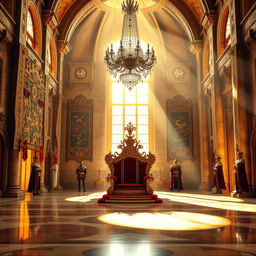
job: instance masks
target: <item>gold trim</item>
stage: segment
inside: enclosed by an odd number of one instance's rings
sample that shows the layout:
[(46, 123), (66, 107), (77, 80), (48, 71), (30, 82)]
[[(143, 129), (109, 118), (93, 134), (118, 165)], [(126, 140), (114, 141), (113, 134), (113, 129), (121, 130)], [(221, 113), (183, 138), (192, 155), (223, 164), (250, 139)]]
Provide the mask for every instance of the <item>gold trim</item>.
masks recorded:
[(156, 159), (155, 155), (150, 152), (147, 155), (145, 152), (141, 153), (138, 151), (144, 147), (140, 144), (140, 142), (135, 138), (135, 134), (136, 129), (131, 122), (123, 130), (128, 132), (127, 133), (124, 138), (118, 146), (119, 149), (121, 149), (121, 153), (115, 152), (112, 154), (110, 151), (105, 157), (105, 161), (109, 168), (113, 177), (114, 173), (114, 167), (113, 163), (117, 162), (125, 158), (129, 157), (133, 157), (137, 159), (142, 162), (147, 162), (146, 173), (147, 177), (149, 174), (149, 172)]

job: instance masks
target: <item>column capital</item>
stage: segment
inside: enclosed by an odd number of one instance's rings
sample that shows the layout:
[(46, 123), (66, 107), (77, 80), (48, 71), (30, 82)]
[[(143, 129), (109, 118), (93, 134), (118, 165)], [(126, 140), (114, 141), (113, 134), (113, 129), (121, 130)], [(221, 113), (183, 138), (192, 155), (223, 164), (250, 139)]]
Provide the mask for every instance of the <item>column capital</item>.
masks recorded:
[(59, 53), (65, 55), (67, 55), (71, 50), (71, 46), (69, 42), (62, 40), (58, 40), (57, 43), (57, 48)]
[(211, 26), (215, 24), (216, 24), (217, 18), (217, 14), (216, 10), (210, 10), (209, 12), (205, 13), (201, 21), (201, 25), (205, 28), (203, 29), (206, 29)]
[(201, 40), (197, 40), (195, 41), (190, 43), (189, 47), (189, 51), (190, 50), (192, 54), (197, 55), (201, 53), (202, 51), (202, 42)]
[(57, 28), (59, 24), (59, 21), (54, 12), (53, 12), (49, 10), (45, 10), (44, 12), (43, 10), (43, 19), (44, 25), (49, 27), (54, 33), (58, 34), (58, 32)]

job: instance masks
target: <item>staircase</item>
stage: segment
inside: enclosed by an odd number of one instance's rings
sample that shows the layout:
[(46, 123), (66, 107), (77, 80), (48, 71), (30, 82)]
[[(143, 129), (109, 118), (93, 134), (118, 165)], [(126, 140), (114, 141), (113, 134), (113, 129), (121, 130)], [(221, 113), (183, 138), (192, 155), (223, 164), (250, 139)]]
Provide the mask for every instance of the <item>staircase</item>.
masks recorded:
[(121, 203), (130, 204), (128, 203), (135, 204), (156, 203), (162, 203), (162, 199), (159, 199), (157, 195), (153, 194), (153, 195), (131, 195), (124, 195), (126, 194), (121, 195), (121, 194), (116, 195), (112, 195), (104, 194), (103, 197), (98, 200), (98, 203)]

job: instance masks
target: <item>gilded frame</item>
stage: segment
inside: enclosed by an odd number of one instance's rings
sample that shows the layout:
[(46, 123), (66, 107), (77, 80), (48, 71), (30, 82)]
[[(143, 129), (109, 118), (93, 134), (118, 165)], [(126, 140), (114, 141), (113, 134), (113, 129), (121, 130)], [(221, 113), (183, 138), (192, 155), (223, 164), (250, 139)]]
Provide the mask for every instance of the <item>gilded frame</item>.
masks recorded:
[(85, 160), (92, 161), (93, 157), (93, 99), (87, 100), (85, 96), (79, 95), (73, 101), (72, 99), (68, 100), (68, 104), (67, 115), (68, 113), (67, 122), (67, 141), (66, 156), (66, 160), (74, 160), (78, 162)]
[(184, 99), (180, 94), (172, 99), (167, 99), (167, 160), (170, 161), (175, 159), (182, 160), (193, 160), (193, 130), (192, 101)]

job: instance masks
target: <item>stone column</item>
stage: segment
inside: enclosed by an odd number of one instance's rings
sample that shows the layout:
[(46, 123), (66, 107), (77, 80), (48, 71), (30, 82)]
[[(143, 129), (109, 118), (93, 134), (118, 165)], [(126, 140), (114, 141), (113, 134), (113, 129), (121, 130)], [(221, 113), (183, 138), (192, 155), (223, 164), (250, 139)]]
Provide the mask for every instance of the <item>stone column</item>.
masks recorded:
[(209, 19), (209, 25), (207, 28), (207, 34), (209, 41), (210, 60), (209, 58), (210, 66), (210, 73), (212, 77), (212, 81), (213, 85), (211, 89), (212, 101), (212, 116), (213, 128), (212, 126), (213, 132), (213, 141), (214, 151), (216, 155), (221, 157), (221, 160), (223, 164), (223, 169), (224, 179), (228, 190), (229, 189), (228, 176), (228, 165), (226, 156), (225, 151), (225, 145), (224, 136), (225, 138), (224, 129), (224, 117), (222, 99), (222, 95), (221, 84), (220, 79), (218, 74), (217, 59), (217, 34), (216, 17), (216, 13), (212, 13)]
[(58, 75), (57, 79), (59, 82), (58, 92), (56, 96), (55, 106), (55, 110), (56, 123), (53, 128), (54, 130), (57, 147), (58, 153), (58, 175), (57, 180), (58, 178), (56, 190), (61, 190), (62, 188), (60, 184), (60, 175), (61, 171), (60, 164), (60, 150), (61, 130), (61, 125), (62, 119), (61, 121), (62, 111), (62, 99), (63, 79), (63, 74), (64, 56), (70, 52), (71, 48), (71, 47), (68, 42), (62, 41), (64, 40), (59, 40), (58, 42), (57, 40), (58, 56), (58, 65), (59, 63), (58, 70)]
[[(216, 155), (220, 156), (222, 160), (223, 166), (223, 170), (225, 181), (228, 181), (228, 166), (226, 157), (225, 153), (224, 132), (224, 121), (222, 105), (222, 97), (221, 86), (218, 74), (217, 59), (217, 37), (216, 14), (216, 10), (211, 10), (210, 12), (205, 14), (203, 21), (202, 19), (202, 24), (205, 29), (206, 33), (206, 37), (208, 38), (209, 44), (209, 60), (210, 68), (209, 75), (211, 79), (212, 84), (210, 89), (211, 91), (211, 101), (212, 113), (211, 120), (212, 118), (213, 141), (213, 149)], [(215, 162), (210, 164), (214, 164)]]
[(249, 92), (247, 88), (247, 79), (246, 70), (248, 62), (247, 52), (246, 51), (242, 36), (243, 35), (240, 24), (240, 15), (239, 4), (237, 0), (229, 0), (229, 6), (231, 26), (232, 30), (231, 37), (231, 69), (233, 100), (233, 105), (234, 135), (235, 151), (242, 151), (246, 164), (246, 168), (249, 185), (251, 188), (251, 178), (252, 176), (250, 168), (251, 164), (250, 154), (248, 144), (249, 146), (249, 134), (248, 119), (249, 115), (248, 111), (250, 108), (249, 102), (250, 100)]
[(191, 52), (196, 56), (197, 78), (197, 93), (198, 97), (199, 117), (199, 130), (200, 152), (200, 161), (201, 177), (201, 181), (199, 189), (202, 190), (208, 190), (210, 189), (209, 180), (209, 138), (207, 121), (207, 117), (206, 104), (205, 100), (201, 86), (202, 70), (202, 45), (201, 41), (198, 41), (191, 43), (190, 48)]
[(21, 190), (21, 165), (20, 167), (21, 159), (21, 151), (15, 150), (10, 150), (9, 155), (9, 164), (8, 181), (7, 190), (4, 196), (7, 197), (24, 197), (25, 193), (22, 191)]
[[(250, 56), (251, 70), (252, 76), (250, 80), (252, 88), (251, 87), (252, 92), (251, 96), (254, 100), (251, 100), (251, 108), (252, 116), (251, 127), (252, 131), (254, 131), (256, 126), (256, 71), (256, 29), (248, 29), (246, 33), (245, 40), (248, 47), (249, 53), (250, 51)], [(255, 137), (250, 137), (250, 142), (251, 158), (252, 156), (250, 168), (251, 170), (255, 170), (256, 166), (256, 155), (255, 157), (256, 149), (256, 142)], [(247, 177), (251, 180), (250, 187), (249, 187), (255, 194), (256, 192), (256, 172), (254, 171), (250, 171), (251, 177)], [(247, 25), (246, 23), (245, 27), (250, 27)], [(251, 136), (256, 136), (253, 134), (251, 134)]]

